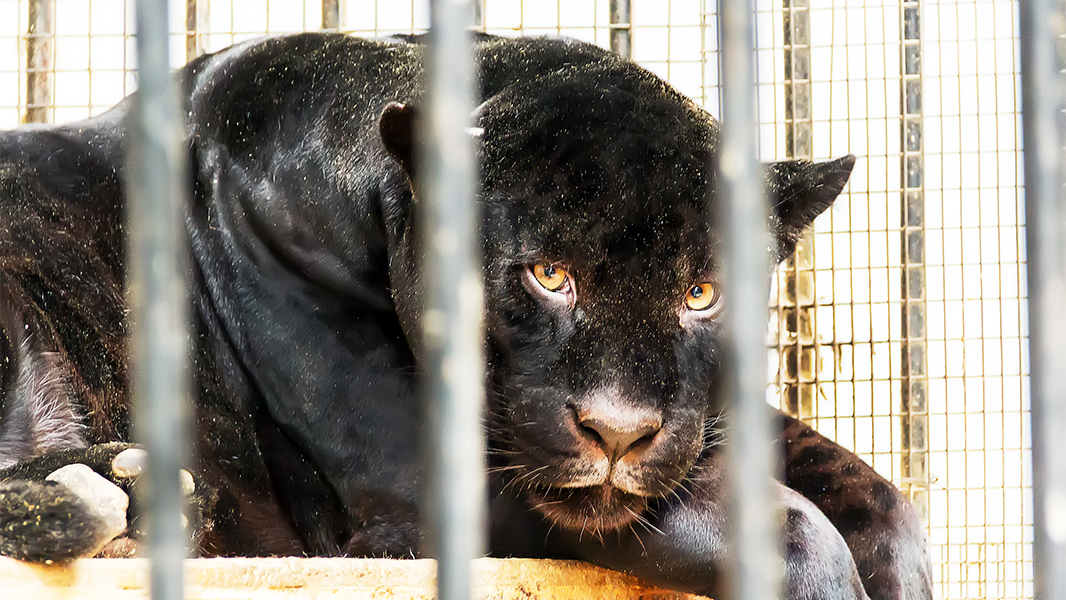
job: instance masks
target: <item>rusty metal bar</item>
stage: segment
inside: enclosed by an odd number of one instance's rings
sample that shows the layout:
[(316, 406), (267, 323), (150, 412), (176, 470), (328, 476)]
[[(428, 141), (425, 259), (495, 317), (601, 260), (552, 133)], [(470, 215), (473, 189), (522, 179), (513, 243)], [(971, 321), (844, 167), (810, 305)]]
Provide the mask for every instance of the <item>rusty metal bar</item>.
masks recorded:
[(610, 46), (611, 50), (626, 58), (632, 58), (632, 32), (630, 0), (610, 0), (609, 9)]
[(54, 8), (55, 0), (30, 0), (28, 8), (29, 21), (27, 35), (27, 106), (23, 119), (23, 123), (48, 123), (52, 121), (52, 110), (54, 106), (53, 82), (54, 78)]
[(923, 520), (928, 519), (928, 495), (930, 475), (928, 469), (928, 382), (925, 239), (924, 151), (921, 53), (920, 0), (904, 0), (900, 6), (900, 76), (901, 225), (902, 354), (901, 359), (901, 462), (902, 488), (910, 497)]
[[(796, 251), (782, 265), (778, 299), (778, 376), (783, 409), (790, 414), (809, 422), (813, 416), (818, 384), (816, 380), (818, 346), (814, 329), (815, 300), (814, 289), (814, 239), (812, 231), (807, 231), (797, 244)], [(805, 0), (783, 0), (785, 132), (785, 153), (788, 158), (812, 160), (813, 156), (812, 142), (813, 116), (811, 102), (812, 88), (810, 70), (809, 7)]]
[(345, 4), (340, 0), (322, 0), (322, 22), (321, 26), (323, 30), (339, 31), (344, 21), (344, 10)]
[(205, 52), (202, 31), (207, 29), (210, 4), (208, 0), (186, 0), (186, 48), (185, 58), (188, 63)]

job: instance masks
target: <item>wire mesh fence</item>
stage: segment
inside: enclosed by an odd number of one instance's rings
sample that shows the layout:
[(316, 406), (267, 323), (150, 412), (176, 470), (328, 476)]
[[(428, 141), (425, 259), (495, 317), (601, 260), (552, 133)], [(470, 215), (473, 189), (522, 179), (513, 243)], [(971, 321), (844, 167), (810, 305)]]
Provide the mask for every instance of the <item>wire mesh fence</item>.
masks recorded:
[[(757, 0), (756, 7), (758, 142), (763, 159), (860, 157), (847, 191), (775, 275), (771, 303), (769, 399), (856, 453), (913, 498), (928, 523), (937, 598), (1032, 598), (1031, 488), (1024, 229), (1022, 196), (1017, 3), (989, 0)], [(100, 114), (133, 90), (132, 5), (126, 0), (0, 0), (0, 128), (27, 122), (64, 122)], [(171, 3), (171, 55), (176, 63), (254, 37), (329, 27), (364, 37), (423, 31), (429, 22), (428, 2), (389, 0), (192, 0)], [(715, 3), (707, 0), (632, 0), (631, 29), (632, 58), (714, 113), (719, 114)], [(608, 0), (484, 0), (478, 15), (482, 30), (501, 35), (565, 35), (609, 47), (613, 23)]]

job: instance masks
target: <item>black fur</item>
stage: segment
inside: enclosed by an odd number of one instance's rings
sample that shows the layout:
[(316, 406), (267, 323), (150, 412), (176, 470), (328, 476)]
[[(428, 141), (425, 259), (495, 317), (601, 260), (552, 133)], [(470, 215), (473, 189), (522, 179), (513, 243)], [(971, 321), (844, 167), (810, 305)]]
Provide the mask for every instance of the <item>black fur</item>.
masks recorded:
[(12, 480), (0, 482), (0, 545), (0, 554), (27, 561), (48, 563), (73, 559), (83, 556), (94, 549), (97, 537), (96, 532), (105, 526), (86, 504), (64, 486), (51, 481)]
[[(686, 295), (698, 284), (718, 285), (720, 264), (711, 190), (719, 127), (712, 117), (647, 71), (593, 46), (568, 40), (478, 38), (477, 140), (487, 339), (493, 555), (580, 557), (677, 589), (719, 595), (725, 493), (720, 462), (719, 324), (729, 317), (728, 290), (700, 289), (722, 303), (703, 310), (686, 308)], [(196, 60), (181, 72), (190, 121), (186, 132), (194, 193), (186, 212), (195, 318), (198, 479), (209, 492), (199, 529), (200, 552), (224, 555), (302, 554), (406, 557), (419, 555), (419, 409), (414, 386), (419, 369), (420, 307), (418, 185), (421, 37), (369, 42), (339, 35), (305, 34), (248, 43)], [(20, 403), (18, 372), (65, 381), (84, 428), (82, 443), (64, 442), (75, 455), (106, 441), (127, 441), (122, 300), (122, 106), (103, 117), (73, 126), (0, 134), (1, 293), (0, 320), (8, 341), (31, 337), (36, 345), (6, 344), (3, 377), (5, 422)], [(865, 598), (848, 545), (818, 507), (783, 485), (778, 487), (785, 520), (788, 598)], [(825, 163), (779, 162), (767, 171), (775, 206), (771, 219), (778, 259), (790, 252), (803, 229), (836, 198), (848, 179), (854, 158)], [(887, 541), (900, 554), (922, 553), (909, 532)], [(537, 282), (537, 264), (566, 276), (557, 288)], [(19, 461), (63, 449), (30, 446)], [(57, 358), (45, 373), (25, 355)], [(829, 489), (812, 478), (792, 487)]]

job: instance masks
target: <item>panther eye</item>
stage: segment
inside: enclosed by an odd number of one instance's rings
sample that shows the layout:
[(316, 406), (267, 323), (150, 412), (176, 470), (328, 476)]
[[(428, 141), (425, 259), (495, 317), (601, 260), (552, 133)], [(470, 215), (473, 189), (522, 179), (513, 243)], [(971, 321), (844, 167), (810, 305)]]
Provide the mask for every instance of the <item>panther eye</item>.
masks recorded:
[(568, 278), (567, 272), (563, 269), (550, 264), (536, 264), (533, 268), (533, 273), (538, 282), (542, 286), (546, 289), (553, 292), (561, 290), (567, 282)]
[(690, 288), (686, 294), (685, 299), (685, 304), (688, 309), (695, 311), (704, 311), (716, 305), (719, 297), (718, 293), (714, 285), (710, 283), (700, 283)]
[(546, 306), (558, 308), (565, 307), (572, 308), (576, 305), (577, 293), (577, 286), (573, 275), (561, 266), (548, 262), (528, 263), (522, 266), (520, 273), (520, 279), (523, 286), (530, 295)]

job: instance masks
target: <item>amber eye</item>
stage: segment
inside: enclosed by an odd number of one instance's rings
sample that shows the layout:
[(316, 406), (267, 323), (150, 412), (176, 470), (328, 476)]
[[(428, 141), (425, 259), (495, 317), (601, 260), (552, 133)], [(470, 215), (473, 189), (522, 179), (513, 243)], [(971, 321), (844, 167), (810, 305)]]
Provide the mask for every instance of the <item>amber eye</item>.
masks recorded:
[(685, 304), (690, 310), (699, 311), (706, 310), (715, 304), (717, 300), (717, 293), (713, 284), (709, 283), (701, 283), (690, 288), (686, 294), (685, 299)]
[(550, 291), (557, 291), (561, 289), (567, 281), (567, 273), (564, 269), (548, 264), (538, 264), (533, 267), (533, 273), (537, 280), (542, 286)]

